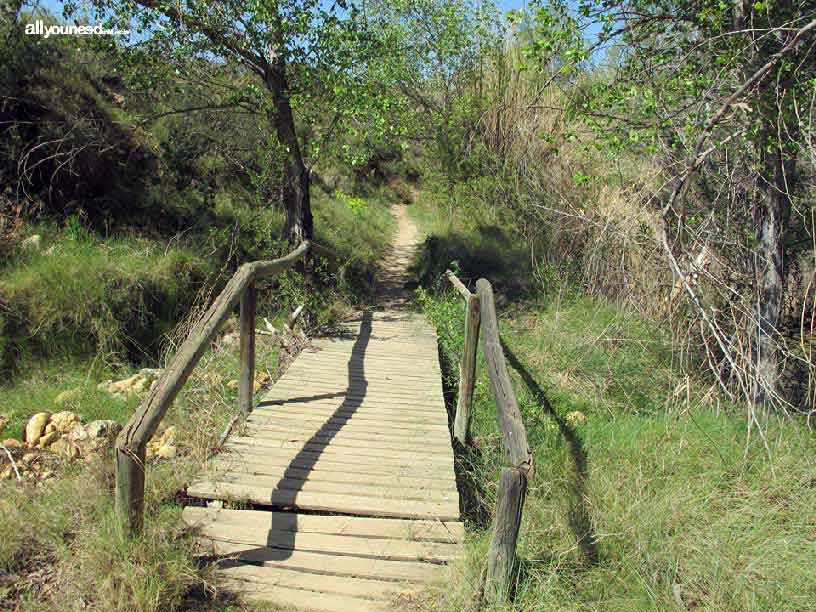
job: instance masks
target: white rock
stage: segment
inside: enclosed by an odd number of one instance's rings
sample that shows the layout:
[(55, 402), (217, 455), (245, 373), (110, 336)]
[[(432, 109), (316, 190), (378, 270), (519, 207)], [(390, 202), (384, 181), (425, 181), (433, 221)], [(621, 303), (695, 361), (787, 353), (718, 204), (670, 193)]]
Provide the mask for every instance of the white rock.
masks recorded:
[(76, 423), (68, 435), (70, 440), (74, 442), (79, 442), (90, 439), (88, 433), (85, 427), (80, 423)]
[(96, 420), (89, 423), (85, 428), (86, 433), (89, 438), (94, 440), (101, 439), (106, 439), (111, 440), (121, 431), (122, 427), (120, 424), (112, 420)]
[(39, 250), (41, 243), (41, 236), (38, 234), (33, 234), (21, 242), (21, 247), (25, 250)]
[(37, 446), (42, 449), (46, 448), (52, 443), (60, 438), (60, 434), (55, 430), (49, 432), (42, 436), (38, 439)]
[(80, 423), (80, 419), (77, 414), (71, 411), (62, 411), (52, 415), (48, 427), (54, 426), (55, 430), (62, 434), (69, 433), (77, 423)]
[(25, 433), (25, 440), (29, 447), (36, 445), (41, 437), (50, 417), (50, 413), (46, 412), (42, 412), (34, 415), (30, 418), (26, 426)]

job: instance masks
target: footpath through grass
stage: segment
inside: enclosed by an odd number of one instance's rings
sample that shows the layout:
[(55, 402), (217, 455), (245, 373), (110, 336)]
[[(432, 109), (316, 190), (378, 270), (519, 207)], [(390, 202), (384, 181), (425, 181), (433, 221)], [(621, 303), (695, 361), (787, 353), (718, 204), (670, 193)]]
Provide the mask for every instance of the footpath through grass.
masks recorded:
[[(527, 271), (500, 262), (484, 273), (478, 266), (481, 246), (504, 234), (499, 227), (442, 223), (442, 231), (425, 243), (440, 252), (440, 245), (458, 244), (461, 250), (448, 260), (434, 259), (435, 270), (459, 263), (462, 275), (474, 279), (484, 276), (496, 284), (501, 333), (534, 456), (535, 472), (530, 484), (519, 542), (520, 568), (515, 602), (494, 609), (527, 611), (574, 610), (722, 610), (816, 610), (816, 461), (814, 437), (802, 421), (772, 422), (765, 433), (768, 449), (755, 431), (750, 439), (741, 409), (726, 404), (701, 380), (674, 370), (670, 345), (657, 325), (636, 317), (607, 302), (580, 296), (573, 288), (538, 285), (523, 278)], [(480, 352), (475, 398), (473, 450), (458, 465), (464, 479), (470, 535), (464, 560), (452, 567), (451, 582), (427, 600), (427, 610), (473, 610), (478, 601), (499, 472), (504, 459), (489, 384)], [(453, 389), (462, 348), (463, 302), (442, 283), (430, 276), (418, 294), (419, 303), (438, 330)], [(440, 228), (425, 208), (426, 229)], [(431, 261), (426, 252), (418, 262)]]

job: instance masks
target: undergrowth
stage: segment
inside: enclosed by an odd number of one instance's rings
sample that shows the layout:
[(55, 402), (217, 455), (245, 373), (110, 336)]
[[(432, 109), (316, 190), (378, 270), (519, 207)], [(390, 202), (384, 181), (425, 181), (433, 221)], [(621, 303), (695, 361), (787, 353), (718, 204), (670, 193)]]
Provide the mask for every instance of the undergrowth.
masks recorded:
[[(559, 610), (815, 610), (816, 586), (809, 578), (816, 570), (816, 526), (810, 510), (816, 503), (814, 441), (804, 422), (772, 422), (766, 430), (767, 445), (755, 432), (749, 439), (742, 409), (722, 401), (713, 388), (674, 367), (675, 356), (662, 329), (608, 301), (581, 296), (574, 286), (540, 284), (522, 297), (497, 290), (501, 334), (534, 457), (535, 471), (530, 483), (519, 541), (519, 562), (515, 595), (512, 603), (487, 605), (488, 609), (530, 611)], [(429, 610), (474, 610), (479, 599), (499, 472), (504, 460), (489, 383), (480, 350), (475, 392), (472, 448), (457, 459), (469, 532), (465, 554), (451, 569), (451, 581), (426, 603)], [(463, 302), (438, 276), (417, 293), (419, 305), (436, 326), (451, 385), (454, 390), (463, 341)], [(445, 228), (473, 250), (480, 250), (479, 227), (463, 223)], [(476, 269), (467, 276), (493, 278), (490, 270)], [(452, 258), (436, 262), (437, 271), (455, 265)]]

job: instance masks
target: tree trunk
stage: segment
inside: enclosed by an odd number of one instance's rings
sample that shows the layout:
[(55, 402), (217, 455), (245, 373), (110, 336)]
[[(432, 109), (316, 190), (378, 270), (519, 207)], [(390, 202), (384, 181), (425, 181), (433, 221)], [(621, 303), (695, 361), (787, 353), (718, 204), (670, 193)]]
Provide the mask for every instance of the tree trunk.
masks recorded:
[(757, 240), (755, 256), (755, 267), (758, 307), (757, 337), (754, 353), (755, 376), (752, 403), (755, 410), (766, 412), (778, 396), (780, 372), (778, 343), (785, 278), (784, 253), (784, 236), (791, 205), (790, 195), (795, 169), (795, 157), (793, 153), (777, 146), (772, 152), (762, 152), (765, 171), (759, 181), (760, 193), (755, 211), (754, 223)]
[(294, 118), (289, 99), (288, 86), (285, 76), (285, 68), (283, 53), (277, 53), (275, 63), (270, 66), (265, 79), (267, 87), (272, 94), (274, 107), (269, 116), (285, 155), (282, 191), (282, 202), (285, 214), (284, 234), (291, 246), (295, 246), (305, 240), (311, 239), (313, 235), (313, 220), (310, 202), (310, 172), (303, 160), (300, 146), (296, 131)]

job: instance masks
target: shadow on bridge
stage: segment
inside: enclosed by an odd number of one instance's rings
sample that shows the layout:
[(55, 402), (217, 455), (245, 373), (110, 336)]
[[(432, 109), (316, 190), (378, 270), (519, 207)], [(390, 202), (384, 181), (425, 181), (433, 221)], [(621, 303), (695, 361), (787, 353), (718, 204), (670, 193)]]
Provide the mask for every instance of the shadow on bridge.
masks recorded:
[[(304, 442), (301, 449), (290, 462), (273, 490), (274, 506), (262, 506), (266, 510), (291, 510), (295, 508), (298, 496), (323, 453), (361, 405), (367, 393), (368, 383), (366, 379), (364, 362), (367, 348), (372, 336), (372, 313), (368, 311), (363, 314), (359, 330), (347, 366), (347, 387), (345, 392), (325, 394), (318, 397), (333, 397), (346, 396), (343, 401), (312, 436)], [(210, 556), (203, 560), (209, 563), (218, 561), (219, 567), (230, 567), (261, 564), (265, 561), (280, 561), (290, 558), (295, 548), (295, 540), (298, 528), (298, 514), (294, 511), (287, 513), (277, 512), (274, 516), (270, 513), (270, 525), (265, 546), (246, 550), (237, 555)], [(263, 402), (259, 405), (271, 405), (289, 402), (291, 398), (284, 401), (275, 400)], [(314, 398), (299, 398), (306, 400)]]

